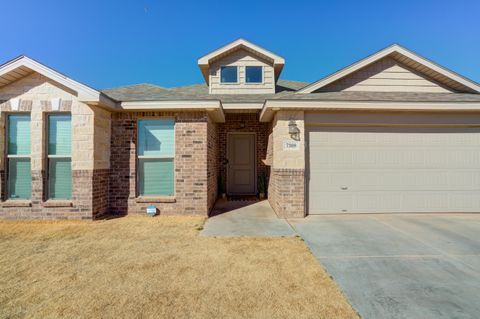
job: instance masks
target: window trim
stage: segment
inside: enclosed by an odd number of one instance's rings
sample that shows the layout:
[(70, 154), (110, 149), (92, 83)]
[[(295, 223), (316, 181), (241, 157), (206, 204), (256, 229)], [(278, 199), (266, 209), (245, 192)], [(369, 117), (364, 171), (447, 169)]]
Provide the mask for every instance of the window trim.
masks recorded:
[[(153, 117), (146, 116), (144, 117), (138, 117), (136, 121), (136, 128), (135, 165), (135, 196), (137, 200), (146, 199), (151, 199), (153, 203), (157, 200), (162, 199), (174, 200), (176, 195), (175, 171), (176, 167), (176, 163), (175, 159), (176, 155), (176, 135), (177, 121), (176, 117), (169, 116)], [(173, 120), (174, 123), (173, 128), (174, 144), (173, 151), (172, 156), (138, 155), (140, 146), (139, 139), (139, 123), (143, 120)], [(173, 164), (173, 195), (144, 195), (140, 194), (140, 170), (139, 172), (140, 165), (139, 163), (141, 159), (156, 159), (160, 160), (165, 159), (171, 159)]]
[[(245, 66), (245, 84), (248, 85), (263, 85), (264, 83), (264, 66), (252, 65), (249, 65)], [(249, 67), (257, 67), (261, 68), (261, 82), (247, 82), (247, 68)]]
[[(23, 198), (13, 198), (9, 196), (10, 192), (10, 174), (9, 165), (10, 159), (29, 159), (31, 165), (32, 161), (31, 157), (32, 155), (32, 149), (31, 136), (32, 132), (31, 127), (31, 112), (30, 111), (26, 112), (5, 112), (4, 125), (4, 157), (5, 185), (5, 189), (4, 196), (6, 197), (1, 200), (16, 201), (31, 201), (32, 194), (30, 194), (30, 198), (27, 199)], [(8, 150), (9, 146), (9, 132), (10, 128), (9, 117), (12, 116), (30, 116), (30, 152), (28, 155), (24, 154), (12, 154), (10, 155)], [(31, 166), (30, 167), (31, 188), (32, 188), (32, 184)]]
[(71, 138), (73, 137), (72, 115), (71, 112), (46, 112), (45, 134), (45, 145), (46, 169), (46, 175), (44, 189), (44, 198), (45, 202), (60, 201), (71, 201), (73, 196), (73, 174), (71, 175), (71, 179), (72, 183), (71, 188), (72, 193), (70, 198), (52, 198), (50, 195), (51, 192), (50, 187), (50, 159), (70, 159), (72, 174), (73, 171), (72, 148), (73, 144), (71, 139), (71, 149), (70, 155), (53, 155), (49, 154), (49, 132), (50, 116), (70, 116), (71, 134)]
[[(221, 85), (233, 85), (240, 84), (239, 66), (235, 65), (221, 65), (220, 68), (220, 81), (219, 81)], [(227, 67), (232, 67), (236, 68), (237, 77), (236, 82), (223, 82), (222, 79), (222, 69)]]

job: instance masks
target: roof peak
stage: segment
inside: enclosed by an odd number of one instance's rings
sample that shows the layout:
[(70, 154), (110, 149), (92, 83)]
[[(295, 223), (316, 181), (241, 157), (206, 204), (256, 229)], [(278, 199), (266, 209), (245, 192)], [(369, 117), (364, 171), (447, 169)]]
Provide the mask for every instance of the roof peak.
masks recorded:
[(198, 59), (198, 64), (201, 70), (203, 76), (207, 84), (209, 83), (209, 72), (210, 64), (214, 61), (220, 57), (222, 57), (234, 52), (242, 48), (264, 58), (271, 61), (274, 67), (275, 71), (276, 78), (278, 78), (285, 63), (284, 58), (278, 55), (243, 38), (239, 38), (219, 48), (214, 50)]
[(468, 93), (480, 93), (480, 86), (479, 84), (456, 73), (436, 63), (429, 60), (397, 43), (394, 43), (352, 64), (308, 85), (298, 91), (298, 93), (312, 93), (325, 86), (349, 75), (367, 66), (388, 56), (398, 55), (402, 57), (402, 59), (419, 64), (431, 70), (440, 76), (452, 80), (458, 84), (457, 86), (461, 88)]

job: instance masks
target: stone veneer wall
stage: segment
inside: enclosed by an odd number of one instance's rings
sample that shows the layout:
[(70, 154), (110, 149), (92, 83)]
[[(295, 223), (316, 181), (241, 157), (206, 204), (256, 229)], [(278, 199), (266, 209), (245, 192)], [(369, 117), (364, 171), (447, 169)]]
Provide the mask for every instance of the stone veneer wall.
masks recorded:
[[(269, 154), (269, 163), (272, 165), (269, 183), (269, 194), (268, 199), (272, 207), (279, 217), (290, 218), (304, 217), (306, 212), (305, 209), (305, 149), (304, 126), (304, 113), (301, 111), (278, 111), (273, 119), (269, 133)], [(283, 142), (286, 140), (291, 140), (288, 130), (288, 124), (290, 120), (295, 120), (300, 132), (299, 140), (300, 147), (299, 151), (283, 150)]]
[[(0, 89), (0, 115), (0, 136), (5, 137), (5, 126), (7, 115), (12, 112), (31, 114), (31, 154), (32, 196), (30, 200), (8, 200), (6, 192), (6, 178), (4, 157), (0, 155), (0, 217), (7, 218), (72, 219), (92, 219), (107, 212), (108, 208), (100, 194), (108, 194), (108, 186), (107, 179), (109, 168), (110, 112), (79, 102), (74, 92), (51, 80), (37, 73), (34, 73)], [(62, 98), (60, 109), (56, 113), (69, 112), (72, 116), (72, 199), (67, 201), (63, 200), (47, 200), (46, 169), (47, 165), (46, 148), (46, 123), (48, 114), (52, 112), (51, 98)], [(19, 110), (12, 110), (9, 99), (20, 98), (21, 104)], [(0, 153), (5, 154), (5, 142), (3, 137), (0, 142)], [(95, 152), (95, 147), (104, 147), (107, 146), (103, 153)]]
[(257, 175), (264, 173), (267, 180), (265, 185), (268, 185), (269, 171), (268, 167), (265, 164), (265, 160), (267, 156), (268, 134), (269, 124), (260, 122), (259, 119), (259, 114), (255, 113), (240, 113), (232, 114), (227, 113), (225, 123), (219, 123), (218, 128), (219, 165), (219, 176), (224, 176), (226, 181), (227, 176), (226, 171), (226, 165), (223, 164), (227, 156), (227, 137), (228, 133), (243, 132), (249, 132), (256, 133), (256, 155)]
[[(192, 214), (207, 215), (209, 210), (208, 185), (214, 179), (214, 175), (208, 176), (208, 153), (207, 130), (209, 118), (206, 112), (125, 112), (112, 114), (111, 165), (109, 199), (111, 213), (127, 214), (132, 213), (139, 213), (144, 214), (148, 205), (152, 204), (158, 207), (160, 214)], [(136, 169), (137, 121), (142, 118), (160, 118), (163, 117), (175, 117), (175, 156), (174, 161), (175, 173), (174, 177), (175, 187), (175, 197), (151, 197), (141, 198), (137, 197)], [(211, 125), (211, 134), (215, 131)]]

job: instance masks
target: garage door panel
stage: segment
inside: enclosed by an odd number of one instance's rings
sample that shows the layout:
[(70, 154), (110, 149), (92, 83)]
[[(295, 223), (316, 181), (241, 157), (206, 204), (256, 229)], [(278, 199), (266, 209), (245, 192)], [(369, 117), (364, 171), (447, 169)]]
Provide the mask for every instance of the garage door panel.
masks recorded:
[[(343, 169), (356, 168), (369, 168), (373, 166), (380, 169), (386, 169), (393, 168), (397, 169), (406, 168), (426, 168), (430, 169), (453, 168), (465, 169), (470, 168), (474, 169), (480, 167), (480, 154), (478, 150), (453, 148), (432, 149), (406, 148), (399, 149), (387, 148), (383, 149), (373, 148), (331, 148), (321, 147), (322, 153), (315, 156), (315, 160), (311, 162), (311, 167), (323, 169), (330, 168)], [(314, 150), (314, 146), (309, 146)]]
[(310, 127), (308, 134), (309, 141), (308, 200), (309, 213), (362, 212), (480, 212), (480, 128), (423, 128), (401, 127)]
[(467, 190), (480, 191), (480, 170), (402, 170), (391, 171), (381, 170), (362, 170), (332, 171), (324, 170), (318, 172), (317, 177), (311, 180), (309, 184), (311, 189), (321, 191), (339, 191), (346, 187), (351, 191), (409, 191), (413, 190), (420, 191), (436, 190), (451, 191)]
[[(395, 147), (408, 146), (422, 146), (426, 144), (430, 146), (451, 147), (458, 147), (476, 145), (480, 145), (480, 136), (474, 134), (479, 128), (446, 128), (394, 127), (324, 127), (322, 131), (310, 131), (310, 137), (311, 145), (317, 145), (339, 147), (353, 146), (354, 147), (371, 145), (374, 146), (391, 146)], [(382, 129), (384, 134), (378, 134)]]
[[(478, 197), (478, 191), (463, 192), (451, 192), (447, 194), (444, 192), (426, 191), (421, 193), (417, 192), (378, 192), (372, 191), (370, 192), (345, 193), (339, 192), (315, 192), (312, 194), (322, 202), (322, 213), (326, 214), (335, 213), (404, 213), (454, 212), (478, 212), (478, 207), (480, 207), (480, 201)], [(308, 209), (314, 212), (318, 207), (314, 205)]]

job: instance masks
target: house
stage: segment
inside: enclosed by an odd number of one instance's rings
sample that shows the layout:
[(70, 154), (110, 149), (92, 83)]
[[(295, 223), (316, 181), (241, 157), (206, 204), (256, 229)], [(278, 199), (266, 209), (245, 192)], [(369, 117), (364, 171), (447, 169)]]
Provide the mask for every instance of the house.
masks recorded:
[(222, 191), (234, 196), (257, 195), (260, 184), (266, 183), (268, 200), (279, 217), (303, 217), (309, 214), (338, 213), (456, 212), (480, 212), (480, 85), (399, 46), (393, 45), (311, 84), (280, 79), (285, 59), (242, 38), (199, 58), (198, 65), (205, 80), (204, 84), (165, 89), (148, 83), (101, 90), (93, 89), (23, 55), (0, 66), (0, 153), (0, 216), (4, 218), (48, 218), (93, 219), (108, 213), (144, 213), (147, 206), (154, 205), (161, 214), (198, 214), (207, 216)]

